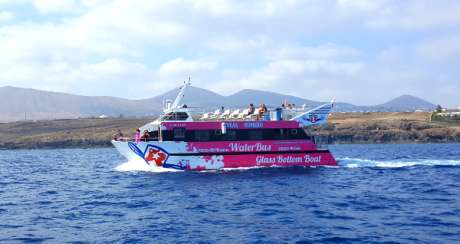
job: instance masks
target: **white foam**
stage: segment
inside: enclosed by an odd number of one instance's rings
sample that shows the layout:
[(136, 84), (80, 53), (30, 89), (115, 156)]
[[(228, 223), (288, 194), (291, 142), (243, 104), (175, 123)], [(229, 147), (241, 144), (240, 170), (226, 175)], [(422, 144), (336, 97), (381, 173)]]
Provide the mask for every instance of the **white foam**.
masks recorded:
[(119, 171), (128, 172), (133, 172), (137, 171), (150, 172), (158, 173), (167, 172), (180, 172), (180, 170), (172, 169), (167, 168), (157, 167), (153, 165), (148, 165), (145, 161), (141, 160), (132, 160), (134, 161), (129, 161), (122, 164), (116, 167), (115, 169)]
[(460, 166), (460, 160), (440, 159), (419, 159), (397, 160), (375, 160), (355, 158), (343, 157), (345, 158), (338, 158), (339, 166), (349, 168), (369, 167), (392, 168), (397, 168), (419, 166)]

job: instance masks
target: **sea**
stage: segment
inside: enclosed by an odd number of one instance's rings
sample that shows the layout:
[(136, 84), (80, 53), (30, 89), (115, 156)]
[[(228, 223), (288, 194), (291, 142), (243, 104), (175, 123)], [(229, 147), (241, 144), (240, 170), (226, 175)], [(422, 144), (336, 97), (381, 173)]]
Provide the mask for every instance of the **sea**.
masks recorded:
[(328, 146), (339, 162), (339, 167), (293, 168), (266, 168), (196, 172), (157, 172), (137, 163), (127, 161), (112, 148), (84, 149), (16, 150), (0, 151), (0, 243), (216, 243), (460, 243), (460, 144), (387, 144), (383, 145), (334, 145)]

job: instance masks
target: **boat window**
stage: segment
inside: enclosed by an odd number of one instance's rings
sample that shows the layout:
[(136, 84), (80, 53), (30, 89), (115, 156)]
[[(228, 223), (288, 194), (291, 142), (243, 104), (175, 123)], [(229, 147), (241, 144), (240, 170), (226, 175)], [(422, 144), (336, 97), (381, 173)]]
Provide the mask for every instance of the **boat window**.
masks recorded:
[(158, 140), (158, 136), (159, 134), (157, 130), (149, 132), (150, 139), (153, 140)]
[(174, 139), (184, 139), (186, 134), (186, 129), (184, 128), (175, 128), (174, 127), (173, 132)]
[[(164, 140), (173, 140), (196, 141), (235, 141), (258, 140), (282, 140), (305, 139), (311, 139), (309, 135), (307, 135), (305, 131), (301, 129), (242, 129), (238, 130), (232, 129), (227, 130), (225, 134), (222, 134), (221, 130), (186, 130), (183, 128), (177, 128), (170, 131), (166, 131), (163, 136)], [(179, 130), (184, 129), (183, 132)]]
[(195, 134), (195, 141), (209, 141), (210, 135), (209, 130), (196, 130), (194, 134)]
[(222, 134), (221, 140), (228, 141), (234, 140), (238, 139), (236, 137), (236, 130), (227, 130), (225, 134)]
[(188, 118), (188, 114), (185, 112), (170, 112), (163, 116), (162, 120), (165, 121), (180, 121), (187, 120)]
[(249, 130), (248, 133), (248, 139), (251, 140), (262, 140), (263, 138), (263, 131), (261, 130)]

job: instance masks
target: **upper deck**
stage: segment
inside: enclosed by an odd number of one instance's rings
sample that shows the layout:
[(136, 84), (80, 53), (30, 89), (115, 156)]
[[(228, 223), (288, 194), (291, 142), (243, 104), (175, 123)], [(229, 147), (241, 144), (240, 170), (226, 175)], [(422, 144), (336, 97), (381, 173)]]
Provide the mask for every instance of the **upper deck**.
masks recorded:
[(238, 130), (253, 129), (293, 129), (301, 127), (298, 121), (230, 121), (226, 120), (224, 121), (209, 121), (177, 122), (169, 122), (165, 121), (161, 122), (162, 128), (164, 130), (172, 130), (176, 128), (184, 128), (187, 130), (220, 130), (224, 125), (226, 129)]

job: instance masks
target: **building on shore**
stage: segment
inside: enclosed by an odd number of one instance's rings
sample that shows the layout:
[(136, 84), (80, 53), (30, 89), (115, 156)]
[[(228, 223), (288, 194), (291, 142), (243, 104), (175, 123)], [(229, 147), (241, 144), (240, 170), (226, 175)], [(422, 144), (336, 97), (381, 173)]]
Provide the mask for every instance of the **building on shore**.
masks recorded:
[(460, 107), (456, 109), (442, 109), (442, 112), (436, 114), (437, 116), (444, 117), (460, 117)]

